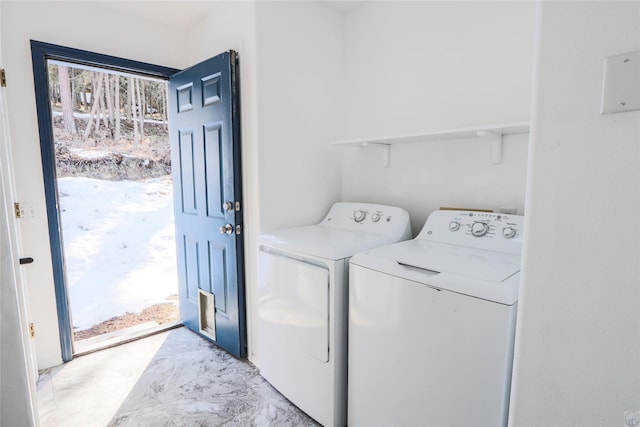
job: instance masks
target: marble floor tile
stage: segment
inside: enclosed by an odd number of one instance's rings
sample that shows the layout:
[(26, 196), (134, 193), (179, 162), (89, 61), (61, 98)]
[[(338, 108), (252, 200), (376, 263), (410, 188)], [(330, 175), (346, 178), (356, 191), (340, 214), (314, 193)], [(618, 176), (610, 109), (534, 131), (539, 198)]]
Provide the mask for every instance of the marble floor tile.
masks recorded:
[(127, 344), (77, 358), (66, 364), (43, 372), (38, 383), (39, 412), (42, 427), (105, 426), (283, 426), (318, 426), (318, 424), (283, 397), (260, 376), (257, 369), (247, 361), (238, 360), (185, 328), (179, 328)]

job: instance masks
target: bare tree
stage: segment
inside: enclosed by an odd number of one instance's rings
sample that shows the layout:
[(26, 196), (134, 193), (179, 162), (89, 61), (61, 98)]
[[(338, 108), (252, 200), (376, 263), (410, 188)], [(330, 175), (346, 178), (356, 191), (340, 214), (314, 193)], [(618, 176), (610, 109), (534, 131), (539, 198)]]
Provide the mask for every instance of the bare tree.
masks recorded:
[(144, 106), (142, 100), (140, 84), (140, 79), (136, 78), (135, 80), (135, 84), (137, 96), (138, 118), (139, 130), (140, 134), (139, 141), (144, 141), (144, 114), (145, 114), (144, 110)]
[(92, 94), (92, 106), (90, 114), (88, 120), (87, 125), (83, 134), (83, 141), (85, 141), (90, 135), (92, 131), (92, 125), (95, 118), (96, 124), (96, 129), (99, 125), (99, 116), (96, 112), (100, 104), (99, 100), (102, 96), (102, 92), (104, 73), (98, 73), (98, 78), (96, 84), (94, 85), (95, 89), (95, 93)]
[(114, 118), (114, 112), (110, 83), (110, 79), (108, 76), (105, 80), (105, 92), (106, 104), (108, 115), (108, 121), (110, 126), (114, 125), (113, 124)]
[(78, 111), (80, 107), (80, 105), (77, 87), (75, 72), (75, 68), (71, 67), (69, 70), (71, 85), (71, 92), (73, 100), (73, 109), (74, 111)]
[[(105, 129), (109, 129), (109, 125), (108, 116), (105, 106), (105, 98), (103, 94), (98, 100), (99, 104), (98, 109), (98, 122), (101, 117), (103, 122)], [(108, 75), (107, 78), (103, 78), (103, 83), (105, 81), (104, 80), (108, 80)], [(98, 127), (99, 126), (96, 126), (96, 131)]]
[(134, 146), (137, 146), (139, 142), (139, 136), (136, 117), (137, 118), (136, 104), (135, 99), (136, 99), (135, 92), (134, 78), (129, 76), (128, 82), (129, 100), (131, 111), (131, 115), (134, 134)]
[(58, 68), (58, 73), (61, 103), (62, 105), (63, 121), (66, 131), (71, 134), (77, 134), (73, 112), (73, 101), (69, 76), (69, 70), (67, 66), (59, 65)]
[(168, 122), (166, 119), (168, 115), (167, 108), (167, 89), (165, 85), (163, 92), (162, 90), (162, 116), (164, 119), (165, 125), (166, 123), (168, 127)]
[(120, 105), (120, 76), (114, 74), (114, 92), (115, 116), (115, 131), (114, 138), (116, 142), (119, 142), (121, 135), (121, 128)]

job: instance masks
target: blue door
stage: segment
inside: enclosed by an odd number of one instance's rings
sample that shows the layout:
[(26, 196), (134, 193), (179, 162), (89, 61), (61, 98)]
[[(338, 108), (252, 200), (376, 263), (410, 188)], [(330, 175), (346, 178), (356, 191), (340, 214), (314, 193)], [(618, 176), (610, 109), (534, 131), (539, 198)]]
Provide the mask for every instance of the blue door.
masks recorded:
[(236, 51), (228, 51), (173, 75), (169, 82), (169, 112), (177, 254), (178, 258), (181, 319), (186, 326), (213, 341), (236, 357), (246, 357), (246, 330), (245, 325), (241, 188), (238, 74)]

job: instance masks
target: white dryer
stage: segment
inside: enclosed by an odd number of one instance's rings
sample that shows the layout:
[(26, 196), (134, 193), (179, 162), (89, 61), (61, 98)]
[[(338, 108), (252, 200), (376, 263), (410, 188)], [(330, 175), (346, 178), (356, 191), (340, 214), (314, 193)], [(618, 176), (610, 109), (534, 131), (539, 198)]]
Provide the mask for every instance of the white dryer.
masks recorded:
[(396, 207), (359, 203), (335, 203), (320, 224), (283, 230), (261, 235), (258, 240), (258, 280), (257, 293), (258, 305), (255, 337), (257, 362), (261, 375), (293, 403), (324, 426), (342, 427), (346, 425), (347, 361), (347, 331), (348, 259), (357, 252), (411, 238), (408, 212)]
[(418, 238), (357, 254), (350, 260), (348, 387), (348, 423), (350, 427), (367, 426), (432, 426), (487, 427), (506, 426), (507, 422), (519, 281), (523, 220), (522, 216), (462, 211), (437, 211), (430, 214)]

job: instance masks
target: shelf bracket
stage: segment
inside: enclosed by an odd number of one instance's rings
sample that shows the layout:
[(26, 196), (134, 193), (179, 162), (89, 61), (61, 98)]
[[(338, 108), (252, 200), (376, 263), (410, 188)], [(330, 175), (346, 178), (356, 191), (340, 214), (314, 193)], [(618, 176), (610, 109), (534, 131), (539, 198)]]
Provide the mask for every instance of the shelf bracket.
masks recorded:
[(476, 132), (476, 134), (478, 137), (490, 139), (492, 143), (492, 164), (497, 165), (502, 163), (503, 145), (503, 134), (498, 132), (494, 132), (481, 130)]
[(387, 169), (390, 165), (390, 152), (391, 144), (386, 143), (372, 142), (365, 141), (360, 145), (363, 147), (377, 147), (382, 149), (383, 161), (383, 167)]

